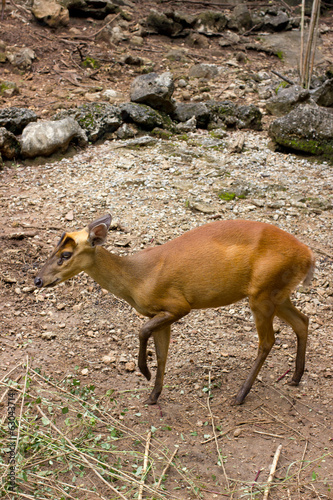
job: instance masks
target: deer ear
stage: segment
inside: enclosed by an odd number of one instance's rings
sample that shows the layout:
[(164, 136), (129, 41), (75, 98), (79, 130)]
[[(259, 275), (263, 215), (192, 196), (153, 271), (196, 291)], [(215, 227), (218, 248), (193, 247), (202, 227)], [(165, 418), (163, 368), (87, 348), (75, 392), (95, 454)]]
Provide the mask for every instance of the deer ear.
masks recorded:
[(89, 239), (91, 246), (102, 245), (106, 239), (109, 228), (111, 224), (111, 216), (112, 215), (108, 214), (94, 221), (88, 226)]

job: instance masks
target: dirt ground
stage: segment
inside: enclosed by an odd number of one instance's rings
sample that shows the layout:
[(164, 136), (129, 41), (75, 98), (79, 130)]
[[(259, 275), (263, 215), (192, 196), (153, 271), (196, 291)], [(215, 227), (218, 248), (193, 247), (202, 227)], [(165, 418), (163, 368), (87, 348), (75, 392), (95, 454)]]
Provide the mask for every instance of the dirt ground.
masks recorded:
[[(105, 393), (111, 390), (107, 412), (127, 434), (141, 436), (138, 452), (143, 460), (146, 433), (152, 428), (155, 450), (165, 449), (169, 460), (175, 448), (177, 467), (168, 467), (163, 494), (144, 492), (144, 498), (262, 498), (275, 451), (283, 445), (269, 498), (276, 499), (333, 499), (332, 375), (333, 343), (332, 314), (333, 251), (332, 250), (332, 212), (321, 206), (307, 211), (295, 205), (297, 211), (289, 230), (314, 249), (318, 267), (311, 288), (294, 293), (294, 302), (311, 318), (307, 365), (299, 388), (286, 385), (293, 368), (296, 338), (289, 328), (276, 320), (275, 329), (277, 333), (276, 343), (244, 405), (236, 407), (229, 404), (245, 377), (256, 354), (257, 338), (247, 301), (219, 310), (196, 311), (173, 326), (165, 386), (157, 406), (148, 406), (144, 404), (151, 386), (134, 365), (138, 350), (138, 332), (144, 321), (125, 303), (106, 293), (89, 278), (82, 275), (55, 289), (35, 291), (33, 278), (65, 228), (81, 227), (106, 211), (111, 196), (117, 222), (110, 234), (110, 248), (115, 246), (115, 253), (133, 252), (155, 243), (163, 242), (195, 225), (212, 220), (208, 214), (187, 210), (177, 223), (177, 214), (169, 219), (165, 211), (173, 203), (159, 199), (158, 189), (141, 188), (126, 167), (126, 154), (118, 150), (109, 174), (101, 173), (100, 180), (89, 182), (88, 169), (94, 170), (95, 159), (107, 157), (108, 151), (104, 145), (89, 146), (77, 162), (74, 149), (65, 157), (6, 163), (1, 173), (0, 193), (2, 228), (0, 237), (1, 254), (0, 276), (1, 277), (0, 321), (1, 321), (0, 378), (1, 384), (2, 425), (5, 423), (8, 379), (16, 380), (22, 392), (27, 359), (30, 370), (36, 370), (58, 387), (75, 376), (82, 388), (94, 386), (94, 401), (106, 403)], [(142, 47), (131, 46), (128, 42), (112, 47), (101, 41), (95, 44), (93, 35), (102, 27), (101, 21), (72, 19), (68, 27), (55, 30), (36, 24), (21, 9), (13, 17), (8, 4), (4, 21), (1, 23), (1, 40), (33, 48), (37, 55), (31, 72), (21, 72), (7, 64), (0, 65), (1, 78), (17, 82), (21, 93), (10, 98), (0, 98), (0, 107), (19, 106), (33, 108), (42, 118), (53, 116), (56, 110), (87, 102), (87, 95), (101, 89), (112, 88), (129, 101), (129, 86), (138, 71), (135, 67), (121, 64), (121, 58), (128, 53), (148, 58), (155, 63), (155, 72), (171, 69), (176, 79), (184, 73), (183, 63), (164, 58), (168, 50), (185, 45), (183, 40), (149, 35)], [(25, 482), (20, 478), (19, 488), (14, 496), (2, 490), (2, 496), (8, 498), (123, 498), (109, 491), (102, 479), (88, 476), (82, 479), (82, 487), (73, 483), (71, 491), (49, 494), (44, 488), (43, 494), (29, 489), (29, 479)], [(210, 62), (219, 64), (237, 56), (238, 48), (220, 49), (215, 38), (207, 48), (189, 48), (189, 57), (192, 62)], [(251, 50), (243, 63), (244, 74), (273, 68), (281, 72), (287, 71), (281, 59)], [(114, 184), (107, 195), (103, 190), (104, 176), (124, 170), (126, 190)], [(210, 87), (211, 98), (228, 89), (234, 78), (233, 67), (223, 80)], [(80, 67), (82, 54), (102, 61), (98, 72)], [(49, 407), (62, 400), (62, 391), (49, 389)], [(270, 220), (264, 208), (259, 206), (251, 213), (251, 218)], [(30, 371), (31, 393), (38, 394), (36, 372)], [(307, 178), (309, 193), (325, 172)], [(330, 50), (333, 34), (329, 29), (323, 38), (323, 47)], [(181, 174), (170, 182), (189, 182), (191, 174)], [(149, 364), (154, 374), (156, 364), (152, 346), (149, 352)], [(136, 13), (134, 20), (149, 10), (149, 1), (140, 5), (140, 13)], [(241, 101), (257, 103), (257, 94), (246, 94)], [(155, 475), (163, 473), (157, 457), (153, 468)], [(136, 190), (137, 212), (131, 202), (131, 189)], [(125, 493), (125, 498), (137, 498), (138, 489)], [(139, 165), (141, 161), (140, 152), (131, 153)], [(269, 118), (264, 118), (264, 131), (258, 135), (265, 136)], [(59, 427), (62, 423), (61, 414), (52, 421)], [(328, 184), (333, 168), (326, 164)], [(172, 154), (177, 160), (187, 156), (175, 151)], [(103, 357), (107, 354), (113, 359), (105, 364)], [(331, 187), (322, 194), (329, 200)], [(177, 88), (175, 98), (181, 97), (181, 89)], [(331, 18), (322, 20), (329, 28)], [(62, 477), (70, 477), (69, 468)], [(7, 469), (1, 468), (3, 479)], [(148, 476), (146, 482), (152, 484), (152, 478)]]

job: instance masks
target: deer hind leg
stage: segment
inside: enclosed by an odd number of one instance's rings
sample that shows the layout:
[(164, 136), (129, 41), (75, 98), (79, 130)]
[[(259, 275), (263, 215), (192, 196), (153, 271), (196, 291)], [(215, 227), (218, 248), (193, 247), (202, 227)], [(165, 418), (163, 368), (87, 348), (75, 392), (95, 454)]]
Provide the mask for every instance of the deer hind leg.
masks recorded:
[(302, 313), (291, 303), (290, 298), (288, 298), (276, 308), (276, 315), (281, 319), (288, 323), (293, 329), (297, 337), (297, 344), (296, 367), (290, 385), (298, 385), (303, 375), (305, 364), (305, 357), (308, 333), (309, 318)]
[(255, 321), (259, 339), (258, 354), (247, 378), (233, 402), (233, 404), (237, 405), (241, 404), (246, 396), (249, 392), (263, 364), (274, 344), (275, 338), (273, 328), (273, 320), (275, 313), (275, 307), (270, 299), (250, 299), (250, 304)]

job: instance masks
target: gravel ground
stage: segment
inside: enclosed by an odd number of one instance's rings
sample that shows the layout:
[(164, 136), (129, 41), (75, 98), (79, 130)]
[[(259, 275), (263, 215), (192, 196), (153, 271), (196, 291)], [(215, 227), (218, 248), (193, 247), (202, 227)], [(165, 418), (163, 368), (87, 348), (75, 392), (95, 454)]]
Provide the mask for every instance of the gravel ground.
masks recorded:
[[(291, 463), (301, 464), (302, 453), (312, 466), (272, 491), (271, 498), (332, 498), (329, 488), (332, 483), (332, 361), (333, 355), (332, 302), (333, 255), (332, 241), (332, 167), (327, 163), (270, 151), (265, 133), (246, 132), (243, 153), (230, 153), (230, 147), (239, 137), (239, 132), (234, 132), (221, 139), (212, 138), (208, 132), (197, 132), (184, 141), (157, 141), (142, 148), (130, 141), (105, 142), (59, 160), (6, 167), (1, 173), (1, 206), (3, 220), (1, 277), (2, 281), (1, 321), (4, 333), (0, 377), (28, 353), (33, 363), (59, 379), (78, 366), (85, 383), (94, 382), (100, 391), (113, 388), (120, 406), (114, 412), (119, 415), (120, 407), (128, 407), (125, 422), (142, 433), (151, 424), (158, 428), (164, 443), (180, 446), (182, 463), (200, 480), (203, 498), (220, 498), (208, 491), (222, 491), (226, 481), (217, 464), (215, 444), (202, 444), (204, 436), (212, 435), (205, 393), (210, 376), (213, 384), (212, 412), (220, 429), (239, 429), (221, 441), (227, 476), (237, 486), (233, 498), (240, 498), (260, 468), (266, 477), (278, 442), (284, 443), (278, 476), (282, 479)], [(137, 333), (143, 320), (126, 304), (105, 293), (86, 276), (81, 276), (52, 290), (34, 290), (32, 279), (64, 230), (78, 229), (108, 211), (114, 216), (107, 247), (118, 254), (124, 254), (167, 241), (187, 230), (215, 219), (245, 218), (273, 223), (295, 235), (314, 250), (317, 262), (315, 277), (309, 289), (295, 291), (294, 301), (311, 319), (310, 339), (307, 357), (307, 369), (299, 389), (275, 383), (278, 377), (294, 365), (295, 339), (289, 328), (276, 321), (277, 342), (245, 404), (237, 408), (228, 406), (256, 353), (256, 334), (247, 302), (243, 301), (220, 310), (195, 311), (174, 326), (164, 388), (159, 408), (145, 407), (143, 403), (150, 386), (129, 363), (136, 360), (138, 345)], [(196, 494), (171, 475), (166, 485), (171, 495), (177, 484), (180, 488), (173, 498), (193, 498)], [(111, 365), (104, 364), (102, 357), (110, 352), (113, 358)], [(155, 367), (154, 355), (150, 355), (149, 365)]]

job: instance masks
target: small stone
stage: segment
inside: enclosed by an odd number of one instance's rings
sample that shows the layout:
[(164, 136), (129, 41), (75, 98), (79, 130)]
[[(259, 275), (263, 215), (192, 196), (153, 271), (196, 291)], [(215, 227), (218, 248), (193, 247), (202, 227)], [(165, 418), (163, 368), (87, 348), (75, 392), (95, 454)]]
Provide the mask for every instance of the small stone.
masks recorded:
[(125, 364), (125, 370), (129, 372), (134, 372), (136, 367), (135, 363), (133, 362), (135, 361), (130, 361)]
[(102, 357), (102, 362), (106, 364), (110, 364), (115, 362), (116, 360), (116, 358), (114, 354), (113, 353), (109, 353), (109, 354)]
[(69, 221), (73, 221), (74, 217), (73, 211), (72, 210), (65, 215), (65, 219)]
[(84, 377), (85, 376), (88, 374), (89, 370), (87, 368), (83, 368), (85, 369), (82, 369), (81, 373)]
[(241, 428), (237, 428), (237, 430), (236, 428), (233, 434), (235, 438), (236, 436), (236, 438), (239, 437), (242, 431), (241, 432)]
[(44, 332), (41, 334), (41, 338), (47, 340), (51, 340), (55, 338), (56, 338), (56, 334), (53, 332)]

